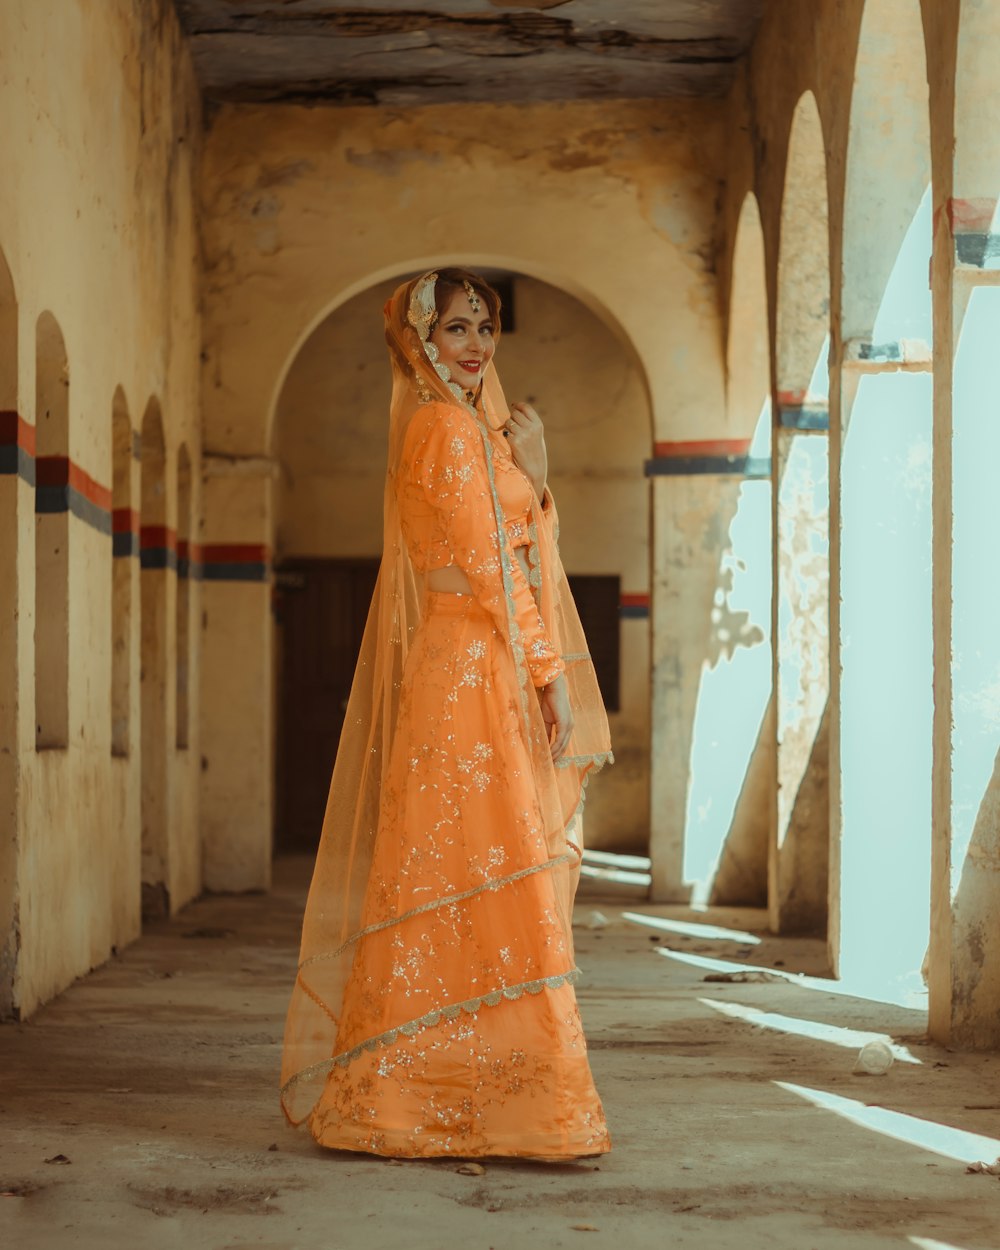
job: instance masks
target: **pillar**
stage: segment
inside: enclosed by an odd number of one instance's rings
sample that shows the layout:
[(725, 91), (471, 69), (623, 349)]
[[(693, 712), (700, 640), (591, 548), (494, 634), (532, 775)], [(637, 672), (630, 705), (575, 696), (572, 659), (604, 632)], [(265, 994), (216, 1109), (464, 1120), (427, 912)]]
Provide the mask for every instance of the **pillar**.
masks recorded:
[(266, 459), (208, 456), (204, 458), (199, 558), (202, 578), (201, 725), (201, 806), (204, 886), (212, 890), (238, 891), (269, 888), (271, 875), (273, 787), (273, 741), (271, 573), (270, 538), (272, 530), (274, 464)]

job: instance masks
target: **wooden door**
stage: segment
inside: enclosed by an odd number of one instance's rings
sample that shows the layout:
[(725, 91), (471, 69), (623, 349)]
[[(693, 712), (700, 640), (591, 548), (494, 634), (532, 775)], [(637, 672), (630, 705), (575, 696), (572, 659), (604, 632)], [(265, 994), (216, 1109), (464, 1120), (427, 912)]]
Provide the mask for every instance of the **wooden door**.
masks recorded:
[(357, 658), (378, 571), (378, 560), (299, 559), (283, 562), (276, 572), (276, 623), (279, 637), (278, 702), (276, 757), (275, 852), (280, 854), (312, 852), (318, 845), (333, 766)]

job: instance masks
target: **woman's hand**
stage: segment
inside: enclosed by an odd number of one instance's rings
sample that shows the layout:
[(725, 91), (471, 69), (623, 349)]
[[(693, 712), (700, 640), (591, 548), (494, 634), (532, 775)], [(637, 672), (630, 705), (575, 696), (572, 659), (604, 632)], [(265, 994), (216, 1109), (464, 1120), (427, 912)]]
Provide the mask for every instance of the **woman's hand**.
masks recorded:
[(544, 493), (547, 477), (547, 455), (544, 438), (544, 427), (536, 411), (528, 404), (520, 403), (512, 406), (510, 416), (504, 427), (510, 444), (514, 462), (531, 480), (537, 496), (540, 500)]
[(573, 728), (573, 716), (570, 706), (566, 680), (563, 674), (559, 674), (555, 680), (539, 692), (541, 711), (548, 734), (552, 761), (557, 761), (566, 751)]

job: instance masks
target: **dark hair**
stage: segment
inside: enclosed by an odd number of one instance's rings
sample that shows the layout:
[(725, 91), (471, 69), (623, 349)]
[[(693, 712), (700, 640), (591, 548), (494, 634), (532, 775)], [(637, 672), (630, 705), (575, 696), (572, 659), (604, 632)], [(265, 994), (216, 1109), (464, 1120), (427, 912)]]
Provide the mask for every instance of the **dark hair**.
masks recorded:
[(437, 270), (438, 276), (435, 286), (435, 303), (438, 321), (443, 316), (454, 294), (465, 289), (467, 282), (481, 298), (486, 312), (490, 318), (494, 332), (498, 332), (500, 327), (501, 299), (496, 290), (481, 276), (469, 270), (457, 267), (450, 267)]

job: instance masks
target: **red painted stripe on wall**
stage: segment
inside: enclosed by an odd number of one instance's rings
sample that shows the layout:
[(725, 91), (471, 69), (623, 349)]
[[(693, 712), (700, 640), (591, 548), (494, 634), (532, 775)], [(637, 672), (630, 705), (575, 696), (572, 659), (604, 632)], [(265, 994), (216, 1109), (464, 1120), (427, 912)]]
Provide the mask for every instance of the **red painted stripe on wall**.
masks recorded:
[(784, 407), (796, 407), (803, 406), (806, 402), (808, 391), (804, 388), (799, 389), (779, 391), (777, 395), (779, 406)]
[(182, 539), (177, 539), (177, 552), (178, 558), (182, 560), (186, 559), (194, 563), (202, 562), (204, 549), (201, 544), (195, 543)]
[(176, 552), (176, 532), (168, 527), (160, 525), (142, 525), (140, 529), (140, 548), (144, 550), (155, 549), (165, 549)]
[(81, 468), (65, 456), (41, 456), (36, 459), (36, 481), (38, 486), (49, 487), (69, 487), (91, 503), (105, 511), (111, 512), (112, 495), (110, 490), (97, 482)]
[(650, 604), (650, 594), (647, 592), (623, 592), (620, 596), (620, 605), (624, 607), (648, 607)]
[(205, 544), (200, 547), (201, 563), (223, 563), (228, 564), (237, 563), (256, 564), (270, 562), (270, 548), (265, 544)]
[(119, 508), (113, 510), (112, 521), (112, 530), (114, 534), (125, 533), (131, 533), (138, 534), (140, 527), (140, 519), (137, 511), (130, 508)]
[(981, 197), (966, 199), (956, 197), (947, 200), (947, 209), (948, 217), (953, 233), (990, 233), (997, 204), (997, 197)]
[(724, 440), (675, 441), (654, 442), (654, 458), (671, 458), (709, 456), (744, 456), (748, 454), (751, 439), (730, 439)]
[(0, 446), (17, 446), (33, 457), (35, 453), (35, 429), (15, 411), (9, 410), (0, 411)]

